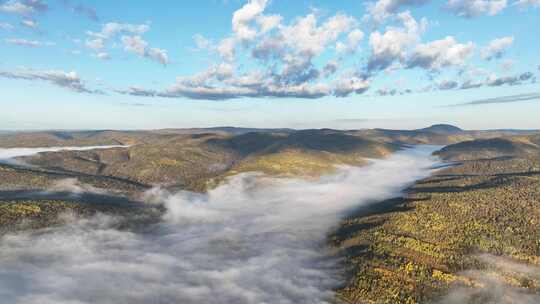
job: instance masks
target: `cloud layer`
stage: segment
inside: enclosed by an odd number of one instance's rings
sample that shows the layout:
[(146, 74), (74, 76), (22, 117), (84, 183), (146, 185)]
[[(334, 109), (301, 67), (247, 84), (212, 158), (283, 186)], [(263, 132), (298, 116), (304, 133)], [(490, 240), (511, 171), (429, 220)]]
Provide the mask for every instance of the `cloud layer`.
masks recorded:
[(434, 162), (429, 156), (430, 149), (402, 152), (364, 168), (343, 168), (339, 174), (311, 182), (291, 179), (272, 179), (253, 174), (239, 175), (206, 195), (184, 192), (171, 194), (156, 188), (147, 194), (148, 203), (162, 204), (168, 209), (161, 223), (138, 231), (116, 229), (121, 218), (101, 216), (85, 220), (72, 220), (66, 226), (53, 228), (34, 233), (22, 233), (7, 235), (0, 239), (0, 293), (6, 302), (27, 304), (40, 303), (153, 303), (329, 303), (334, 299), (332, 290), (341, 282), (336, 259), (324, 251), (325, 236), (344, 214), (353, 208), (398, 194), (401, 189), (416, 179), (427, 175)]

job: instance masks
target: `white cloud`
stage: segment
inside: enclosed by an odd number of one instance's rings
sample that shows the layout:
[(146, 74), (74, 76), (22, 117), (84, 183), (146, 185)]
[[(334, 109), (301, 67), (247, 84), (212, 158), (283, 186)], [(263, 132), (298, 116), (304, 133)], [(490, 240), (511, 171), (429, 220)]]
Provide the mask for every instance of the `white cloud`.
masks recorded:
[(382, 23), (387, 19), (394, 15), (401, 8), (407, 6), (417, 6), (422, 5), (428, 2), (430, 0), (378, 0), (377, 2), (373, 2), (368, 4), (367, 10), (369, 14), (366, 14), (365, 18), (371, 18), (375, 21), (376, 25)]
[(407, 60), (406, 65), (409, 68), (419, 67), (431, 70), (440, 70), (441, 68), (455, 66), (463, 66), (468, 58), (472, 56), (475, 47), (474, 43), (470, 42), (463, 44), (458, 43), (453, 37), (449, 36), (443, 39), (434, 41), (416, 46), (414, 50)]
[(123, 44), (124, 48), (124, 50), (129, 52), (133, 52), (137, 54), (143, 58), (146, 54), (146, 50), (148, 46), (148, 43), (141, 38), (141, 36), (122, 36), (121, 40)]
[(230, 37), (222, 40), (217, 47), (217, 50), (220, 55), (224, 60), (228, 61), (232, 61), (235, 59), (236, 49), (236, 42), (234, 38)]
[(37, 12), (43, 12), (48, 10), (48, 5), (40, 0), (9, 0), (0, 4), (0, 12), (10, 13), (15, 14), (26, 16), (33, 14)]
[(10, 0), (0, 5), (0, 11), (8, 13), (13, 13), (17, 14), (26, 15), (31, 13), (35, 10), (32, 7), (15, 0)]
[(212, 45), (212, 42), (203, 36), (199, 34), (197, 34), (193, 36), (193, 38), (198, 49), (211, 49)]
[(409, 11), (401, 13), (397, 15), (398, 19), (403, 23), (403, 27), (397, 27), (391, 26), (387, 27), (385, 32), (381, 34), (378, 30), (370, 34), (369, 42), (372, 52), (368, 62), (368, 71), (384, 70), (397, 60), (402, 62), (405, 58), (407, 49), (418, 42), (421, 34), (425, 29), (427, 22), (424, 18), (420, 24), (413, 18)]
[(509, 71), (513, 69), (515, 62), (514, 60), (508, 59), (501, 62), (501, 68), (505, 71)]
[(9, 39), (5, 39), (5, 42), (9, 44), (14, 45), (32, 47), (53, 46), (56, 44), (53, 42), (40, 41), (15, 38), (7, 38)]
[(357, 50), (361, 41), (364, 37), (364, 33), (360, 30), (359, 29), (355, 29), (348, 34), (346, 42), (338, 42), (336, 45), (336, 51), (339, 53), (345, 53), (354, 54)]
[(126, 34), (138, 36), (143, 34), (147, 32), (151, 27), (147, 24), (134, 24), (111, 22), (102, 25), (102, 28), (100, 32), (87, 31), (86, 35), (90, 37), (85, 41), (85, 46), (95, 51), (99, 51), (105, 48), (106, 42), (117, 37), (118, 35), (122, 34)]
[(232, 23), (233, 32), (235, 33), (236, 37), (242, 41), (248, 41), (254, 39), (258, 32), (250, 24), (259, 17), (264, 11), (269, 0), (249, 0), (243, 7), (238, 10), (233, 14)]
[(361, 94), (368, 90), (370, 86), (370, 82), (368, 79), (364, 79), (360, 77), (352, 75), (352, 76), (347, 75), (343, 75), (335, 84), (334, 91), (334, 95), (337, 97), (346, 97), (353, 93), (357, 94)]
[(38, 28), (38, 23), (35, 21), (30, 19), (26, 19), (20, 22), (24, 26), (34, 29)]
[(267, 33), (273, 29), (277, 28), (281, 23), (283, 19), (282, 16), (278, 15), (274, 15), (264, 16), (260, 15), (262, 16), (258, 16), (256, 20), (260, 27), (260, 30), (261, 34)]
[(147, 56), (152, 59), (156, 61), (157, 61), (163, 65), (167, 65), (169, 62), (167, 51), (163, 49), (155, 48), (151, 48), (147, 50)]
[(502, 57), (507, 48), (513, 44), (514, 38), (515, 37), (510, 36), (504, 37), (492, 40), (481, 52), (481, 57), (487, 60), (498, 59)]
[(98, 38), (94, 39), (91, 39), (86, 41), (85, 44), (86, 47), (91, 49), (94, 50), (100, 50), (104, 48), (105, 48), (105, 42), (103, 38)]
[(103, 25), (100, 32), (96, 32), (88, 31), (87, 34), (92, 37), (96, 38), (107, 39), (112, 38), (119, 34), (130, 34), (141, 35), (149, 31), (150, 27), (148, 24), (133, 24), (123, 23), (111, 22)]
[(506, 8), (507, 4), (507, 0), (447, 0), (446, 8), (453, 12), (457, 15), (461, 17), (470, 18), (477, 17), (483, 15), (487, 15), (491, 16), (495, 15), (499, 13)]
[(529, 6), (540, 7), (540, 0), (519, 0), (515, 2), (517, 3), (516, 4), (524, 8)]
[(167, 51), (162, 49), (156, 48), (149, 48), (148, 43), (139, 36), (122, 36), (121, 40), (125, 51), (129, 52), (133, 52), (141, 57), (145, 57), (156, 61), (166, 66), (169, 62), (168, 58)]
[(150, 27), (149, 24), (135, 24), (111, 22), (103, 25), (100, 32), (96, 32), (88, 31), (87, 34), (90, 38), (86, 40), (85, 45), (86, 47), (96, 51), (95, 57), (102, 59), (106, 59), (110, 58), (108, 53), (104, 50), (108, 41), (115, 40), (120, 34), (124, 34), (120, 38), (120, 42), (126, 52), (131, 52), (137, 54), (138, 56), (151, 59), (165, 65), (169, 63), (168, 55), (166, 50), (158, 48), (150, 47), (147, 41), (143, 39), (142, 35), (149, 31)]
[(12, 79), (35, 80), (44, 81), (69, 90), (80, 93), (86, 93), (101, 94), (102, 92), (96, 90), (92, 90), (86, 87), (84, 83), (75, 71), (68, 72), (57, 70), (19, 70), (17, 71), (0, 71), (0, 77)]
[(14, 26), (9, 23), (0, 23), (0, 29), (8, 31), (14, 30), (15, 28)]
[(106, 52), (100, 52), (96, 54), (96, 58), (103, 60), (107, 60), (111, 58), (109, 54)]
[[(299, 18), (293, 25), (282, 28), (281, 33), (283, 41), (287, 46), (292, 48), (295, 52), (304, 56), (316, 56), (322, 53), (330, 43), (335, 42), (341, 34), (348, 32), (352, 27), (356, 25), (356, 20), (352, 17), (341, 14), (336, 15), (330, 18), (318, 27), (317, 22), (317, 18), (314, 14), (310, 14), (302, 18)], [(358, 32), (354, 32), (353, 39), (357, 38)]]

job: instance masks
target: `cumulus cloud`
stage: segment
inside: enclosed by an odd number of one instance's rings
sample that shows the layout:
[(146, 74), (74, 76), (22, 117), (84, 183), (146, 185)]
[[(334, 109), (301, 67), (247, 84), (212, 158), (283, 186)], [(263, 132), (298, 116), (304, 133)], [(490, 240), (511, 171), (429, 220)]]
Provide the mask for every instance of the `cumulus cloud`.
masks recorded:
[(477, 17), (483, 15), (487, 15), (492, 16), (497, 14), (507, 7), (507, 0), (447, 0), (446, 8), (461, 17), (470, 18)]
[(470, 58), (473, 53), (475, 47), (474, 43), (470, 42), (463, 44), (458, 43), (453, 37), (449, 36), (443, 39), (434, 41), (424, 44), (419, 44), (407, 60), (406, 66), (409, 68), (419, 67), (431, 70), (439, 70), (442, 68), (453, 66), (463, 66), (468, 58)]
[(248, 40), (254, 39), (257, 34), (257, 31), (251, 27), (251, 23), (255, 21), (264, 11), (269, 0), (249, 0), (243, 7), (238, 10), (233, 14), (232, 23), (232, 27), (233, 31), (238, 38), (243, 41)]
[(518, 75), (510, 76), (505, 76), (499, 77), (495, 75), (490, 75), (486, 81), (486, 85), (491, 86), (515, 85), (517, 85), (521, 84), (526, 81), (530, 80), (534, 78), (534, 74), (531, 72), (525, 72), (523, 73)]
[(368, 4), (367, 11), (370, 13), (366, 15), (366, 18), (371, 18), (378, 24), (383, 22), (387, 19), (392, 16), (399, 11), (402, 7), (411, 6), (419, 6), (427, 3), (430, 0), (378, 0), (377, 2), (373, 2)]
[(511, 35), (506, 37), (498, 38), (491, 41), (488, 46), (481, 50), (481, 57), (487, 60), (498, 59), (502, 57), (507, 48), (513, 44), (514, 39)]
[(59, 304), (76, 303), (149, 303), (157, 301), (168, 303), (205, 303), (214, 304), (237, 303), (331, 303), (334, 299), (333, 289), (342, 284), (338, 259), (325, 250), (326, 234), (353, 208), (398, 195), (402, 189), (417, 179), (426, 176), (435, 161), (429, 157), (430, 151), (415, 150), (402, 152), (363, 168), (342, 168), (338, 174), (313, 181), (268, 178), (257, 174), (244, 174), (231, 178), (228, 182), (206, 194), (183, 192), (173, 194), (160, 189), (153, 189), (146, 197), (149, 203), (163, 205), (167, 211), (160, 222), (126, 230), (117, 229), (126, 219), (101, 215), (88, 219), (71, 220), (66, 225), (35, 232), (23, 232), (5, 235), (0, 238), (0, 292), (5, 302), (34, 304), (51, 303)]
[(233, 66), (229, 64), (221, 64), (212, 67), (205, 71), (188, 77), (179, 77), (174, 85), (159, 91), (134, 86), (124, 90), (116, 90), (117, 93), (126, 94), (134, 96), (149, 97), (183, 98), (210, 100), (221, 100), (251, 97), (267, 98), (285, 97), (313, 99), (331, 95), (338, 97), (345, 97), (353, 93), (360, 94), (366, 91), (369, 87), (369, 80), (352, 74), (348, 75), (343, 75), (331, 85), (319, 82), (312, 82), (307, 78), (320, 76), (316, 70), (315, 75), (305, 74), (306, 78), (294, 83), (283, 82), (281, 77), (259, 71), (237, 74)]
[(0, 12), (10, 13), (22, 15), (29, 15), (38, 12), (46, 12), (49, 8), (47, 4), (40, 0), (8, 0), (0, 5)]
[(88, 31), (87, 34), (91, 37), (104, 39), (108, 39), (120, 34), (129, 34), (142, 35), (150, 30), (150, 26), (147, 24), (135, 24), (123, 23), (111, 22), (103, 25), (101, 31), (97, 32)]
[(52, 42), (51, 42), (32, 40), (23, 39), (17, 38), (9, 38), (4, 41), (8, 44), (21, 46), (32, 47), (53, 46), (56, 44)]
[(104, 48), (105, 48), (105, 40), (102, 38), (97, 38), (95, 39), (91, 39), (86, 41), (85, 44), (86, 47), (93, 50), (100, 50)]
[[(138, 96), (180, 97), (199, 99), (217, 100), (250, 97), (267, 97), (318, 98), (331, 95), (343, 97), (353, 93), (359, 94), (369, 89), (369, 81), (364, 77), (355, 77), (345, 80), (345, 75), (336, 75), (338, 68), (337, 60), (330, 60), (326, 66), (317, 67), (314, 60), (334, 45), (342, 51), (351, 54), (355, 52), (364, 35), (358, 28), (358, 22), (354, 17), (339, 13), (323, 19), (314, 13), (294, 19), (290, 24), (284, 24), (281, 15), (264, 15), (265, 1), (250, 1), (233, 15), (233, 34), (215, 44), (201, 35), (195, 35), (194, 39), (198, 49), (205, 49), (219, 54), (223, 61), (211, 66), (205, 71), (189, 76), (178, 77), (176, 83), (162, 90), (155, 90), (138, 87), (116, 90), (120, 93)], [(142, 41), (124, 41), (131, 51), (143, 54), (146, 46)], [(236, 62), (237, 52), (246, 52), (252, 65), (247, 65)]]
[(100, 32), (94, 32), (90, 31), (86, 33), (90, 38), (85, 41), (85, 46), (97, 52), (96, 57), (104, 59), (109, 59), (108, 53), (104, 51), (107, 41), (115, 38), (121, 35), (120, 40), (125, 51), (134, 53), (141, 57), (150, 59), (165, 65), (169, 63), (168, 55), (166, 50), (158, 48), (150, 47), (147, 41), (140, 36), (149, 31), (150, 27), (148, 24), (135, 24), (110, 22), (103, 25)]
[(409, 11), (401, 13), (396, 17), (402, 22), (403, 27), (388, 26), (383, 34), (378, 31), (371, 33), (369, 41), (372, 53), (368, 61), (367, 71), (371, 72), (375, 72), (379, 70), (383, 70), (387, 68), (396, 61), (404, 61), (406, 56), (406, 52), (409, 47), (415, 44), (419, 41), (420, 35), (426, 27), (427, 22), (424, 18), (420, 24), (413, 18)]
[(334, 89), (334, 96), (339, 97), (347, 97), (353, 93), (357, 94), (361, 94), (368, 90), (370, 86), (370, 80), (357, 75), (343, 75), (336, 83)]
[(348, 34), (347, 39), (345, 42), (338, 42), (336, 45), (336, 51), (339, 53), (347, 53), (354, 54), (357, 50), (359, 46), (360, 43), (364, 37), (364, 33), (360, 30), (359, 29), (355, 29)]
[(75, 71), (68, 72), (57, 70), (19, 70), (17, 71), (0, 71), (0, 77), (12, 79), (35, 80), (43, 81), (79, 93), (102, 94), (102, 91), (89, 89)]

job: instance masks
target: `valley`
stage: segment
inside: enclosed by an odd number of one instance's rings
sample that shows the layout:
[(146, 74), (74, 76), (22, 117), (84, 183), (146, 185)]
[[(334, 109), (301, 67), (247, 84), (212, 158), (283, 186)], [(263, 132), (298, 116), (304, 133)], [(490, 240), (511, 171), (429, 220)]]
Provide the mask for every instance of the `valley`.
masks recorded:
[[(111, 228), (135, 232), (163, 225), (163, 219), (180, 216), (180, 222), (202, 220), (218, 211), (198, 211), (192, 208), (176, 210), (165, 197), (180, 195), (204, 201), (216, 199), (217, 208), (224, 208), (218, 201), (235, 182), (241, 180), (246, 189), (266, 187), (258, 181), (269, 178), (286, 183), (314, 183), (304, 186), (324, 196), (334, 193), (335, 198), (325, 198), (320, 204), (347, 204), (347, 209), (337, 209), (329, 214), (339, 225), (327, 224), (321, 233), (329, 233), (326, 247), (334, 258), (343, 259), (335, 269), (343, 268), (343, 279), (334, 277), (331, 289), (336, 289), (336, 301), (344, 303), (486, 303), (511, 303), (515, 297), (537, 300), (540, 292), (540, 280), (538, 274), (540, 248), (539, 237), (540, 141), (534, 131), (465, 131), (451, 126), (439, 125), (424, 129), (405, 131), (379, 129), (342, 131), (326, 129), (318, 130), (207, 130), (112, 131), (102, 132), (54, 132), (0, 135), (0, 143), (5, 148), (25, 148), (41, 146), (70, 148), (65, 150), (26, 154), (0, 163), (0, 233), (7, 235), (72, 226), (73, 218), (90, 219), (103, 215), (118, 219)], [(355, 204), (355, 193), (361, 189), (362, 170), (369, 170), (373, 163), (390, 161), (417, 145), (439, 145), (429, 148), (443, 163), (432, 168), (431, 176), (420, 174), (381, 196), (364, 196)], [(358, 168), (357, 178), (340, 182), (350, 188), (323, 190), (327, 179), (348, 172), (345, 168)], [(291, 218), (289, 225), (320, 231), (304, 220)], [(87, 150), (76, 145), (93, 145), (114, 145), (114, 147)], [(258, 171), (261, 177), (246, 178)], [(396, 163), (396, 168), (408, 165)]]

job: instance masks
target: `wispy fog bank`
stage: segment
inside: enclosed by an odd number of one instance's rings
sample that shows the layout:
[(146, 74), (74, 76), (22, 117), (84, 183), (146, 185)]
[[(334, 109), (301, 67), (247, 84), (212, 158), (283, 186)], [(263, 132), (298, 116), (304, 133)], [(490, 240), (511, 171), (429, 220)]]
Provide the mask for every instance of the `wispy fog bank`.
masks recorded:
[(11, 162), (13, 158), (26, 156), (30, 156), (38, 154), (44, 152), (72, 151), (84, 151), (98, 149), (105, 149), (123, 147), (127, 146), (115, 145), (110, 145), (108, 146), (95, 146), (73, 147), (54, 147), (32, 148), (0, 148), (0, 162)]
[(395, 154), (390, 158), (362, 168), (343, 168), (340, 173), (317, 181), (267, 178), (256, 174), (243, 174), (205, 195), (183, 192), (172, 194), (157, 188), (147, 193), (148, 203), (164, 204), (167, 210), (162, 222), (144, 232), (120, 231), (113, 228), (119, 219), (100, 215), (89, 220), (74, 220), (65, 226), (37, 232), (4, 236), (0, 241), (0, 298), (7, 303), (43, 304), (120, 303), (180, 303), (184, 304), (197, 303), (327, 303), (333, 299), (332, 289), (342, 283), (336, 258), (329, 256), (324, 247), (325, 236), (338, 222), (341, 216), (353, 208), (375, 201), (395, 196), (410, 183), (429, 174), (429, 169), (436, 161), (429, 156), (432, 149), (418, 149)]

